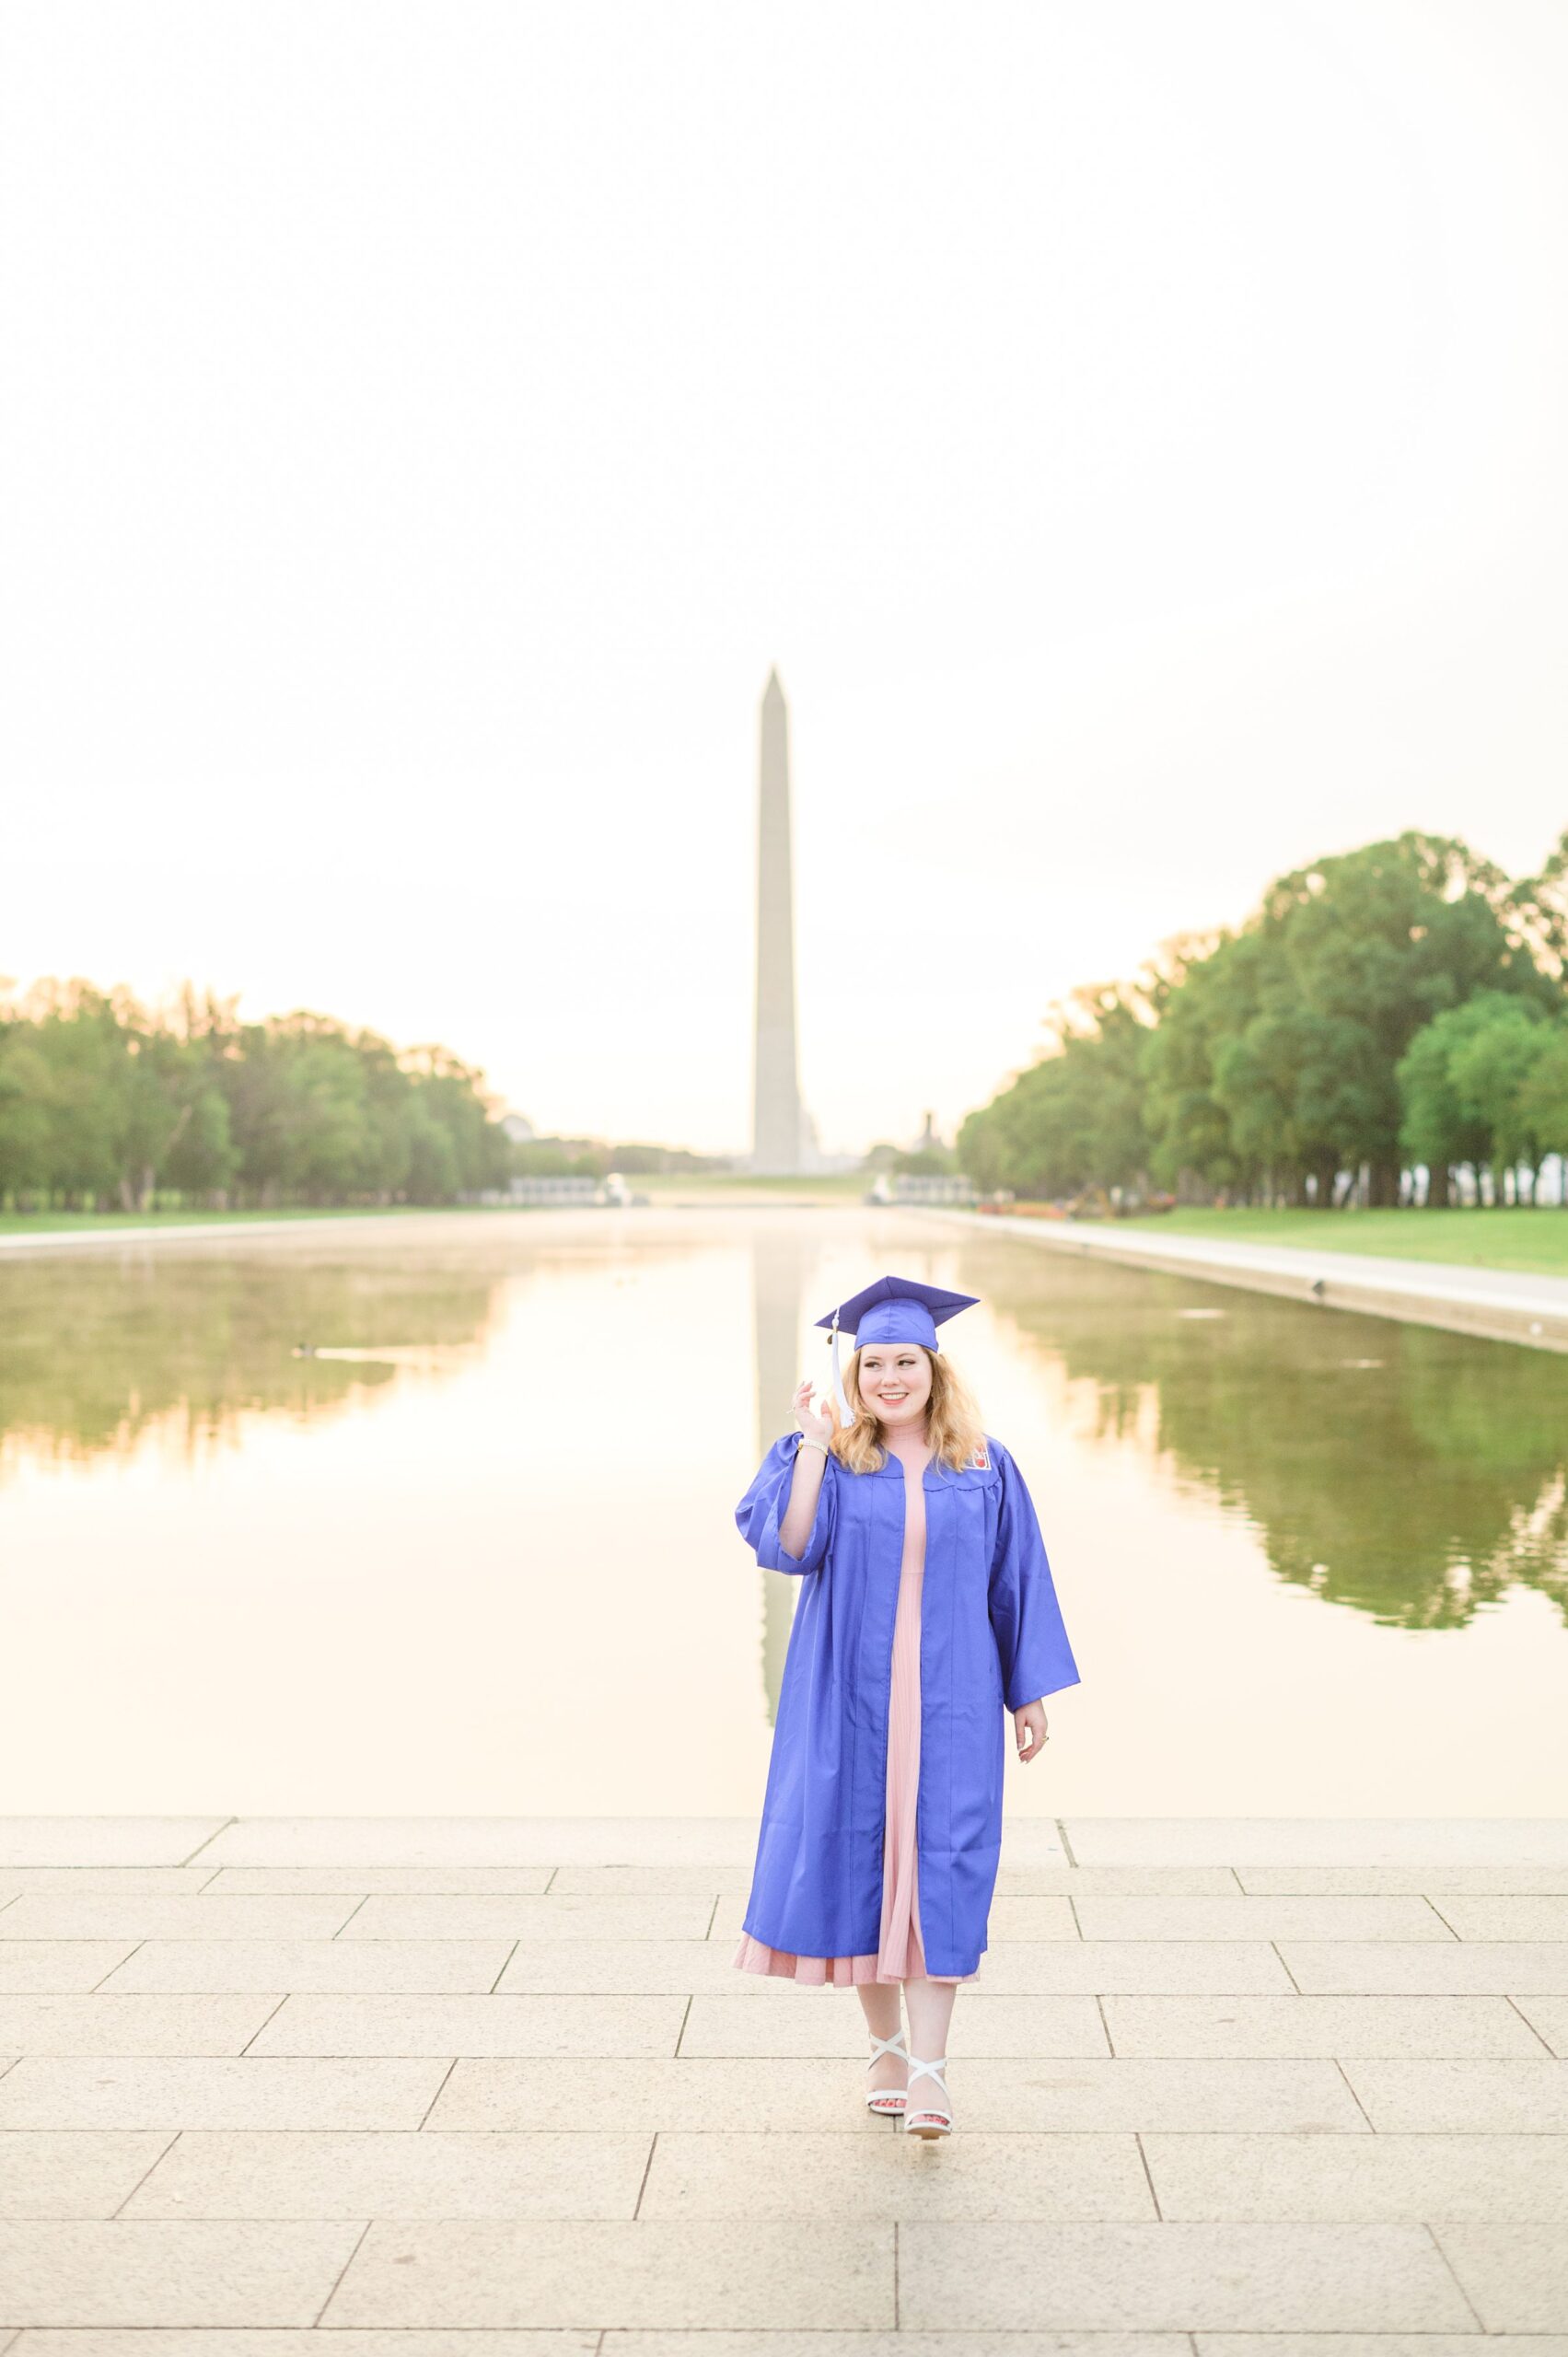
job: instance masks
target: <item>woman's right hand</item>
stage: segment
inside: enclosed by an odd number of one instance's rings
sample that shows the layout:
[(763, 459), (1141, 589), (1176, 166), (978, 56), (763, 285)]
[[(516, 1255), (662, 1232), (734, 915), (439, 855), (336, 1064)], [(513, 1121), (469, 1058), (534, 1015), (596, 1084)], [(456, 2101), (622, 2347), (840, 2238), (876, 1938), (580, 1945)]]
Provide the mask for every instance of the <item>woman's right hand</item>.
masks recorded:
[(826, 1413), (815, 1411), (811, 1404), (813, 1384), (807, 1376), (797, 1385), (793, 1400), (793, 1411), (798, 1425), (807, 1437), (829, 1446), (837, 1428), (835, 1422)]

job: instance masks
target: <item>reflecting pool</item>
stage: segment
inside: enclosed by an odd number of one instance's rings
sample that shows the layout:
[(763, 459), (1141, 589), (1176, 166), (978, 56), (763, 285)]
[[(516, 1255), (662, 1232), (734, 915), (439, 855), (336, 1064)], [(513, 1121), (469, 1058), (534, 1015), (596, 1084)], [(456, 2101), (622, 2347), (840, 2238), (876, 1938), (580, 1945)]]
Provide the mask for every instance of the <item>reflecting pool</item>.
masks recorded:
[(1549, 1815), (1568, 1812), (1568, 1359), (1103, 1264), (920, 1212), (737, 1206), (444, 1215), (0, 1260), (0, 1604), (6, 1637), (0, 1809), (28, 1811), (752, 1815), (759, 1806), (796, 1584), (755, 1568), (732, 1514), (804, 1371), (827, 1381), (822, 1311), (889, 1270), (983, 1296), (944, 1338), (1032, 1486), (1085, 1682), (1048, 1703), (1053, 1741), (1038, 1767), (1009, 1766), (1008, 1806), (1021, 1814)]

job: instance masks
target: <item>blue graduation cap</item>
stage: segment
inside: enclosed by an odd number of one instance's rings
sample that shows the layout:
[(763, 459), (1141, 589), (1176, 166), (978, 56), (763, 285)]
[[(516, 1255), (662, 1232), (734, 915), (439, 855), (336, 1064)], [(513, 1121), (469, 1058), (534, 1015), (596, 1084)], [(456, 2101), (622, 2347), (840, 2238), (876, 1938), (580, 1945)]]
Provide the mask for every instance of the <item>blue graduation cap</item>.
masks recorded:
[(936, 1327), (980, 1299), (913, 1280), (889, 1275), (877, 1280), (815, 1323), (831, 1330), (831, 1364), (834, 1393), (841, 1422), (846, 1429), (854, 1421), (843, 1387), (839, 1356), (840, 1328), (854, 1332), (857, 1349), (875, 1343), (916, 1342), (934, 1352), (939, 1349)]

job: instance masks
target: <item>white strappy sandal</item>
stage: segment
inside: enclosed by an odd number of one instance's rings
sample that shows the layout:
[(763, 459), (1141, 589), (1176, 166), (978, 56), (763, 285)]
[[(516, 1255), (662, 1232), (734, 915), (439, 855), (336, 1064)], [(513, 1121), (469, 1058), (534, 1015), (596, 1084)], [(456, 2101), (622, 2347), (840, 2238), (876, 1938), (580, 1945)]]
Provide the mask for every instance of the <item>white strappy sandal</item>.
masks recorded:
[[(883, 2088), (867, 2093), (865, 2098), (867, 2108), (881, 2115), (898, 2115), (902, 2113), (906, 2101), (906, 2091), (895, 2088)], [(866, 2068), (871, 2069), (884, 2051), (897, 2051), (907, 2061), (909, 2055), (903, 2043), (904, 2034), (901, 2026), (889, 2038), (873, 2039), (873, 2051)]]
[[(931, 2104), (914, 2107), (912, 2100), (907, 2106), (904, 2116), (905, 2133), (930, 2139), (948, 2135), (952, 2129), (953, 2115), (950, 2106)], [(923, 2073), (935, 2079), (945, 2099), (948, 2092), (942, 2073), (949, 2059), (945, 2056), (929, 2061), (910, 2055), (909, 2061), (909, 2083), (912, 2087), (914, 2075)]]

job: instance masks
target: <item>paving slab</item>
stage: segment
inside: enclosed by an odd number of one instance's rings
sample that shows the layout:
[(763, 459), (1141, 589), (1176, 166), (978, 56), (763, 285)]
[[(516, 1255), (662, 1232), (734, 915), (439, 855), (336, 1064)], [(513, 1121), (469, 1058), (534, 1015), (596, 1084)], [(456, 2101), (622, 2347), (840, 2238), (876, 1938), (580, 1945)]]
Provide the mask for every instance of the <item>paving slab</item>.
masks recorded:
[(995, 2059), (964, 2053), (960, 2045), (946, 2075), (958, 2116), (968, 2129), (1059, 2131), (1063, 2129), (1321, 2129), (1354, 2136), (1365, 2132), (1365, 2124), (1335, 2066), (1321, 2060), (1109, 2060)]
[[(304, 2055), (507, 2056), (674, 2056), (680, 2038), (687, 2001), (679, 1995), (597, 1997), (559, 1995), (472, 1996), (302, 1996), (288, 1997), (250, 2048), (252, 2054)], [(860, 2052), (865, 2046), (863, 2017), (860, 2040), (838, 2050)]]
[(1347, 2060), (1362, 2057), (1538, 2057), (1543, 2049), (1535, 2030), (1506, 1997), (1292, 1996), (1250, 1997), (1107, 1996), (1100, 2007), (1112, 2050), (1119, 2056), (1327, 2057)]
[(820, 2132), (790, 2137), (765, 2131), (659, 2134), (637, 2214), (641, 2218), (814, 2218), (886, 2221), (921, 2219), (1150, 2220), (1157, 2215), (1135, 2137), (1129, 2134), (966, 2134), (937, 2151), (896, 2131), (864, 2139)]
[(1198, 2129), (1221, 2126), (1365, 2132), (1365, 2124), (1335, 2064), (1323, 2060), (1064, 2060), (971, 2058), (950, 2038), (958, 2049), (946, 2075), (956, 2110), (966, 2128), (1012, 2131)]
[(1568, 2243), (1560, 2220), (1553, 2224), (1475, 2225), (1446, 2223), (1433, 2228), (1440, 2247), (1489, 2333), (1568, 2333)]
[(1271, 1897), (1239, 1895), (1204, 1898), (1145, 1898), (1086, 1897), (1074, 1903), (1086, 1940), (1229, 1941), (1263, 1940), (1452, 1941), (1456, 1934), (1423, 1897)]
[(0, 1867), (0, 1901), (26, 1893), (123, 1896), (130, 1895), (196, 1896), (213, 1881), (214, 1868), (197, 1864), (190, 1866), (31, 1866)]
[[(751, 1860), (644, 1865), (575, 1865), (517, 1867), (371, 1866), (348, 1864), (333, 1867), (192, 1869), (214, 1894), (273, 1895), (515, 1896), (667, 1896), (747, 1897), (752, 1885)], [(1063, 1864), (1004, 1864), (997, 1875), (996, 1894), (1001, 1897), (1236, 1895), (1242, 1887), (1231, 1869), (1225, 1866), (1076, 1868)], [(1568, 1887), (1568, 1873), (1550, 1886), (1530, 1876), (1528, 1887)]]
[[(869, 2038), (860, 2003), (853, 1992), (823, 1990), (819, 2003), (759, 2006), (747, 1998), (712, 1995), (692, 1997), (679, 2038), (681, 2056), (865, 2056)], [(1049, 2058), (1063, 2056), (1108, 2058), (1111, 2051), (1099, 2005), (1090, 1995), (996, 1997), (966, 1991), (958, 2022), (966, 2056)], [(1499, 2050), (1539, 2051), (1539, 2043), (1516, 2014), (1513, 2024), (1522, 2041), (1518, 2048)]]
[(794, 2137), (811, 2131), (862, 2135), (888, 2134), (889, 2125), (864, 2107), (865, 2069), (858, 2059), (826, 2064), (819, 2059), (592, 2060), (458, 2060), (431, 2111), (424, 2132), (466, 2130), (554, 2131), (776, 2130)]
[[(865, 2064), (772, 2058), (761, 2061), (683, 2056), (676, 2061), (552, 2060), (458, 2062), (429, 2117), (429, 2128), (552, 2128), (623, 2126), (661, 2130), (817, 2130), (835, 2133), (884, 2125), (864, 2109)], [(1334, 2065), (1327, 2061), (1057, 2061), (959, 2056), (946, 2075), (963, 2128), (1001, 2133), (1217, 2127), (1317, 2130), (1365, 2134), (1366, 2122)]]
[[(549, 1865), (505, 1867), (422, 1866), (230, 1867), (206, 1870), (208, 1892), (215, 1896), (314, 1896), (341, 1894), (358, 1898), (372, 1895), (415, 1896), (542, 1896), (548, 1888), (559, 1887), (559, 1879)], [(720, 1884), (703, 1878), (682, 1887), (716, 1895)]]
[(1345, 2064), (1345, 2075), (1376, 2131), (1382, 2132), (1450, 2131), (1568, 2134), (1568, 2061), (1544, 2058), (1534, 2060), (1358, 2060)]
[[(707, 1895), (661, 1897), (367, 1897), (347, 1924), (343, 1936), (348, 1939), (491, 1938), (536, 1944), (557, 1941), (702, 1941), (707, 1934), (715, 1901)], [(291, 1902), (253, 1900), (257, 1906)]]
[(1568, 1818), (1366, 1818), (1075, 1817), (1062, 1821), (1073, 1859), (1077, 1864), (1222, 1864), (1245, 1875), (1249, 1868), (1283, 1864), (1288, 1866), (1527, 1864), (1568, 1868)]
[(1425, 2228), (1408, 2224), (1076, 2224), (915, 2222), (899, 2229), (900, 2322), (906, 2331), (964, 2326), (1003, 2332), (1024, 2327), (1254, 2330), (1464, 2330), (1474, 2319)]
[[(749, 1877), (755, 1860), (759, 1821), (752, 1816), (724, 1817), (254, 1817), (233, 1819), (202, 1850), (202, 1861), (215, 1866), (313, 1867), (327, 1866), (616, 1866), (639, 1870), (668, 1865), (743, 1867)], [(1057, 1820), (1007, 1814), (1004, 1821), (1004, 1853), (1010, 1867), (1062, 1866), (1071, 1864)]]
[(272, 2132), (182, 2134), (141, 2184), (125, 2208), (126, 2217), (366, 2219), (631, 2218), (636, 2213), (653, 2138), (645, 2131), (487, 2133)]
[(990, 1911), (988, 1928), (992, 1943), (1005, 1945), (1045, 1942), (1079, 1941), (1083, 1935), (1069, 1896), (998, 1894)]
[(1298, 1989), (1305, 1993), (1429, 1993), (1568, 1994), (1568, 1943), (1456, 1941), (1449, 1943), (1327, 1943), (1281, 1942), (1278, 1952)]
[(0, 2082), (0, 2128), (241, 2129), (417, 2129), (441, 2085), (447, 2065), (437, 2061), (395, 2059), (169, 2058), (111, 2059), (25, 2058)]
[(0, 2048), (35, 2055), (113, 2056), (239, 2055), (281, 2001), (277, 1995), (169, 1997), (99, 1994), (0, 1996)]
[(1553, 2135), (1471, 2134), (1276, 2135), (1155, 2134), (1142, 2140), (1161, 2215), (1167, 2219), (1225, 2221), (1563, 2221), (1568, 2220), (1568, 2139)]
[(798, 2328), (889, 2327), (894, 2323), (894, 2227), (842, 2221), (754, 2219), (744, 2221), (666, 2220), (373, 2224), (329, 2303), (323, 2322), (336, 2328), (390, 2324), (550, 2325), (764, 2327), (787, 2314)]
[(1217, 1865), (1167, 1865), (1019, 1867), (1005, 1862), (999, 1871), (995, 1888), (998, 1897), (1040, 1895), (1070, 1897), (1100, 1896), (1159, 1897), (1237, 1895), (1241, 1887), (1231, 1867)]
[(1423, 1895), (1439, 1904), (1445, 1896), (1561, 1895), (1568, 1892), (1568, 1866), (1461, 1864), (1424, 1864), (1398, 1866), (1365, 1865), (1314, 1867), (1302, 1865), (1243, 1866), (1235, 1870), (1237, 1883), (1249, 1895)]
[[(273, 2328), (162, 2329), (148, 2328), (127, 2331), (99, 2328), (60, 2331), (31, 2328), (12, 2349), (19, 2352), (24, 2341), (27, 2357), (334, 2357), (334, 2352), (351, 2351), (351, 2357), (596, 2357), (601, 2337), (592, 2329), (575, 2331), (366, 2330), (332, 2341), (308, 2328)], [(1182, 2357), (1175, 2348), (1168, 2351), (1149, 2351), (1148, 2357)], [(832, 2357), (832, 2351), (819, 2347), (815, 2357)], [(0, 2357), (13, 2357), (2, 2346)], [(934, 2350), (922, 2357), (940, 2357)]]
[(185, 1864), (226, 1824), (224, 1817), (0, 1817), (0, 1869), (41, 1865), (140, 1866)]
[[(987, 1949), (981, 1957), (976, 1992), (1016, 1995), (1096, 1994), (1127, 1991), (1288, 1993), (1293, 1984), (1274, 1947), (1262, 1942), (1097, 1942), (1063, 1940), (1035, 1943), (1015, 1942)], [(677, 1991), (691, 1994), (749, 1993), (764, 2002), (782, 1997), (795, 2003), (830, 1994), (826, 1988), (806, 1991), (740, 1971), (733, 1964), (733, 1943), (713, 1941), (639, 1943), (634, 1954), (620, 1943), (552, 1941), (516, 1950), (498, 1984), (500, 1990), (575, 1991), (604, 1993)]]
[(1559, 2058), (1568, 2059), (1568, 1997), (1522, 1997), (1516, 2002), (1516, 2008), (1550, 2051)]
[(754, 1863), (759, 1827), (755, 1816), (728, 1818), (585, 1817), (242, 1818), (231, 1822), (202, 1853), (214, 1866), (539, 1865)]
[(1260, 1942), (1110, 1942), (1084, 1940), (1074, 1943), (1008, 1943), (985, 1951), (980, 1968), (985, 1991), (995, 1994), (1108, 1994), (1119, 1992), (1263, 1993), (1290, 1991), (1292, 1983), (1273, 1945)]
[[(354, 2357), (910, 2357), (911, 2340), (896, 2331), (796, 2331), (773, 2327), (752, 2331), (522, 2329), (361, 2329), (326, 2346), (351, 2349)], [(33, 2328), (26, 2334), (27, 2357), (322, 2357), (323, 2341), (316, 2334), (285, 2328), (116, 2331), (109, 2328), (54, 2333)], [(1006, 2357), (1191, 2357), (1191, 2336), (1173, 2334), (1022, 2332), (1006, 2336)], [(1367, 2338), (1320, 2336), (1325, 2349), (1350, 2357), (1460, 2357), (1458, 2337), (1410, 2336), (1391, 2353)], [(918, 2340), (919, 2357), (1002, 2357), (996, 2334), (926, 2332)], [(1523, 2340), (1501, 2336), (1486, 2343), (1489, 2357), (1566, 2357), (1547, 2336)], [(21, 2356), (21, 2334), (8, 2343), (0, 2337), (0, 2357)]]
[(1005, 1813), (1002, 1849), (1004, 1864), (1011, 1870), (1069, 1866), (1074, 1863), (1067, 1851), (1060, 1819), (1023, 1816), (1009, 1810)]
[(1480, 2357), (1483, 2349), (1485, 2357), (1568, 2357), (1568, 2337), (1489, 2335), (1481, 2344), (1473, 2330), (1468, 2334), (1346, 2333), (1194, 2335), (1197, 2357)]
[(615, 1939), (550, 1939), (516, 1945), (496, 1985), (499, 1993), (579, 1993), (607, 1996), (638, 1993), (686, 1995), (699, 1990), (729, 1991), (749, 1980), (761, 1995), (766, 1987), (759, 1976), (744, 1976), (734, 1967), (730, 1949), (700, 1936), (687, 1939), (642, 1940), (634, 1946)]
[(120, 2208), (173, 2141), (168, 2133), (0, 2132), (0, 2220), (108, 2219)]
[(0, 1940), (192, 1938), (212, 1940), (331, 1938), (354, 1912), (354, 1902), (347, 1897), (264, 1898), (185, 1896), (27, 1893), (0, 1911)]
[(1431, 1902), (1460, 1939), (1494, 1942), (1551, 1941), (1568, 1944), (1568, 1895), (1468, 1896), (1461, 1894), (1446, 1894)]
[[(708, 2331), (610, 2330), (600, 2341), (601, 2357), (1191, 2357), (1190, 2336), (1160, 2333), (1072, 2333), (1032, 2331), (1009, 2332), (1005, 2338), (984, 2332), (923, 2331), (916, 2341), (904, 2332), (854, 2331), (797, 2332), (784, 2328), (752, 2332)], [(1532, 2343), (1530, 2357), (1553, 2357)], [(107, 2357), (134, 2357), (134, 2352), (109, 2352)]]
[(0, 1940), (0, 1992), (88, 1992), (132, 1955), (135, 1944), (130, 1940), (110, 1941), (72, 1940), (31, 1942)]
[(711, 1898), (749, 1893), (752, 1879), (752, 1859), (738, 1859), (721, 1862), (671, 1863), (655, 1865), (563, 1864), (553, 1871), (549, 1885), (550, 1894), (584, 1897), (705, 1895)]
[(281, 2224), (192, 2221), (177, 2223), (114, 2221), (104, 2223), (0, 2223), (0, 2315), (21, 2326), (313, 2325), (360, 2237), (357, 2224), (295, 2223)]
[[(110, 1986), (116, 1992), (168, 1993), (332, 1992), (483, 1993), (493, 1988), (512, 1951), (506, 1941), (342, 1942), (150, 1941), (117, 1953)], [(6, 1945), (0, 1942), (0, 1973), (7, 1961)]]
[[(1068, 1896), (1028, 1894), (996, 1897), (990, 1911), (988, 1929), (992, 1943), (1078, 1942), (1080, 1933)], [(732, 1948), (740, 1936), (747, 1906), (746, 1896), (736, 1894), (719, 1898), (707, 1936)]]

